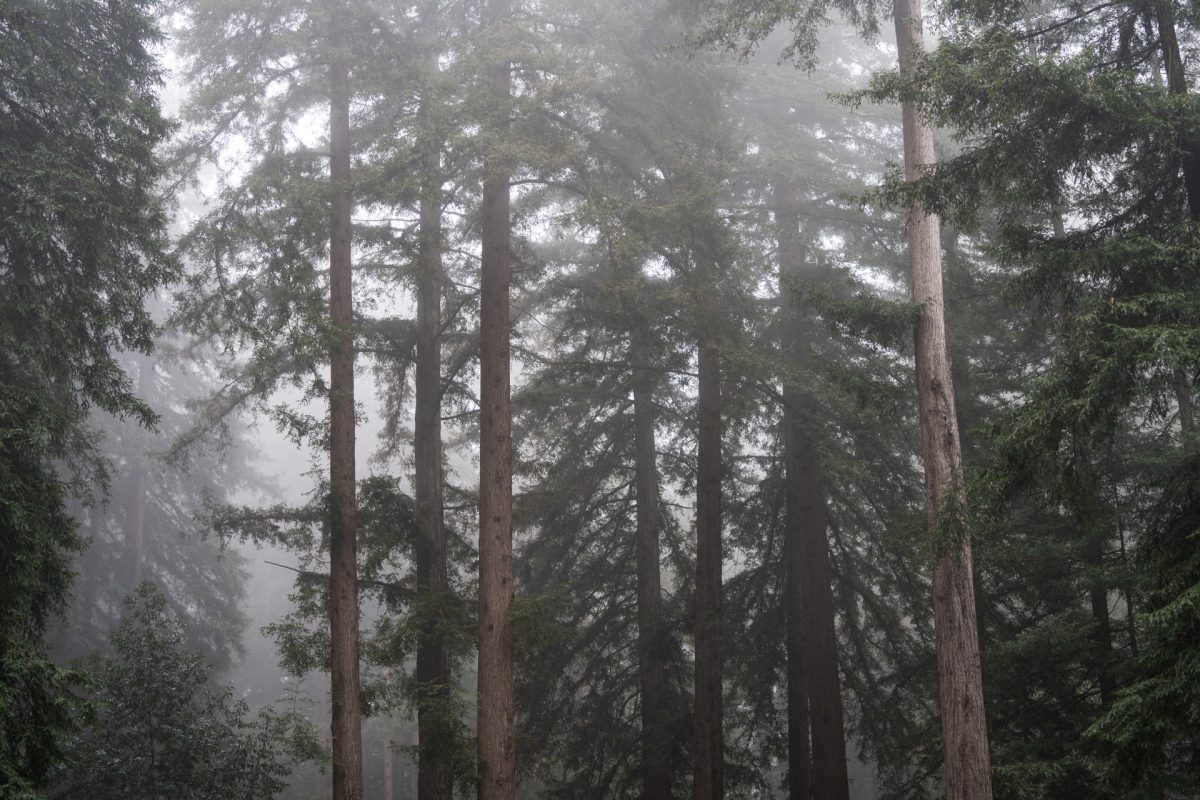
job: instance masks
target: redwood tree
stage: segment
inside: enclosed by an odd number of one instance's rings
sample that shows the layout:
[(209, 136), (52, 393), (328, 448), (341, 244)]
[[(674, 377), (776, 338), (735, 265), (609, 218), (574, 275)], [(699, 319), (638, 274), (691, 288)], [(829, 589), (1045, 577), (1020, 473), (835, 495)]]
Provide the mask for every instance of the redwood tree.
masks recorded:
[(332, 721), (332, 779), (334, 800), (359, 800), (363, 797), (361, 715), (358, 646), (359, 618), (356, 554), (355, 423), (351, 229), (351, 197), (350, 86), (345, 34), (335, 6), (331, 23), (329, 80), (330, 86), (330, 361), (330, 622)]
[(698, 345), (698, 432), (696, 499), (696, 571), (695, 734), (696, 738), (695, 797), (699, 800), (721, 800), (724, 791), (723, 703), (721, 668), (721, 586), (722, 557), (721, 536), (721, 434), (720, 355), (717, 344), (711, 334), (701, 334)]
[[(509, 257), (510, 245), (510, 181), (507, 163), (493, 144), (486, 157), (482, 204), (480, 391), (479, 592), (478, 716), (479, 800), (514, 800), (516, 784), (516, 755), (514, 729), (513, 631), (510, 616), (514, 595), (512, 561), (512, 475), (513, 461), (510, 381)], [(490, 63), (485, 78), (494, 103), (488, 126), (493, 136), (502, 137), (507, 130), (511, 88), (510, 65), (494, 42), (488, 42)], [(486, 9), (487, 32), (493, 40), (510, 15), (509, 0), (489, 0)]]
[[(838, 661), (832, 581), (820, 463), (804, 417), (805, 394), (794, 378), (784, 375), (783, 426), (786, 489), (784, 545), (788, 667), (788, 754), (790, 795), (794, 799), (846, 800), (849, 793), (846, 760), (846, 744)], [(783, 323), (783, 352), (789, 367), (799, 370), (808, 347), (803, 319), (795, 295), (805, 255), (800, 233), (796, 190), (792, 179), (784, 177), (776, 181), (775, 200)]]
[(432, 118), (432, 87), (436, 79), (437, 53), (432, 50), (419, 110), (422, 169), (419, 206), (419, 245), (417, 279), (417, 322), (415, 383), (414, 455), (415, 467), (414, 491), (419, 534), (415, 549), (417, 591), (426, 603), (419, 633), (416, 663), (418, 735), (420, 742), (417, 767), (419, 800), (451, 800), (454, 780), (445, 757), (452, 736), (440, 722), (446, 719), (451, 679), (449, 652), (439, 626), (440, 609), (448, 599), (448, 569), (442, 486), (441, 367), (442, 233), (441, 155)]
[[(961, 449), (947, 349), (944, 311), (939, 220), (914, 199), (908, 213), (908, 239), (913, 301), (921, 307), (915, 330), (915, 358), (928, 520), (935, 542), (933, 600), (946, 789), (949, 800), (985, 800), (992, 797), (991, 780), (969, 536), (963, 518), (965, 501)], [(916, 104), (909, 100), (902, 105), (905, 173), (908, 181), (917, 181), (935, 161), (932, 129)], [(896, 0), (894, 10), (901, 74), (912, 73), (924, 53), (920, 0)]]

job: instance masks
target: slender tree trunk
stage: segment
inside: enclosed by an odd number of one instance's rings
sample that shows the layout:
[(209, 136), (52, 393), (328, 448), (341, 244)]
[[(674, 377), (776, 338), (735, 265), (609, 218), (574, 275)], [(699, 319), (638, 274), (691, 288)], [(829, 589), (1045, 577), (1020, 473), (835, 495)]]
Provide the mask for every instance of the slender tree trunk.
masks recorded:
[[(1126, 603), (1126, 626), (1129, 643), (1130, 655), (1136, 659), (1139, 654), (1135, 601), (1135, 593), (1131, 581), (1127, 581), (1122, 588)], [(1124, 526), (1119, 507), (1120, 497), (1114, 481), (1110, 486), (1110, 494), (1116, 523), (1120, 558), (1122, 571), (1127, 576), (1131, 576), (1133, 572), (1129, 560)]]
[(696, 753), (695, 800), (720, 800), (723, 796), (723, 719), (721, 625), (722, 606), (721, 477), (720, 360), (716, 343), (708, 334), (700, 336), (698, 358), (698, 423), (696, 525), (697, 545), (695, 663), (695, 721)]
[[(784, 568), (784, 608), (786, 621), (788, 770), (788, 787), (790, 800), (810, 800), (813, 796), (810, 707), (809, 707), (806, 633), (802, 588), (804, 568), (799, 530), (799, 504), (796, 489), (795, 463), (803, 444), (798, 441), (793, 429), (795, 392), (792, 382), (785, 381), (784, 392), (785, 528), (783, 548)], [(786, 309), (783, 328), (784, 346), (789, 353), (793, 350), (790, 339), (795, 335), (794, 314), (790, 311), (789, 280), (794, 280), (796, 269), (803, 257), (799, 237), (799, 215), (796, 209), (796, 191), (790, 181), (781, 179), (775, 186), (775, 207), (780, 270), (781, 307)]]
[(330, 185), (331, 207), (330, 281), (331, 339), (330, 418), (330, 489), (331, 517), (330, 540), (330, 617), (332, 716), (332, 779), (334, 800), (363, 800), (358, 621), (359, 617), (356, 558), (355, 417), (351, 241), (350, 140), (350, 89), (345, 37), (335, 8), (332, 22), (330, 78)]
[[(493, 151), (486, 160), (482, 203), (480, 493), (479, 586), (478, 740), (479, 800), (514, 800), (516, 784), (516, 750), (514, 732), (513, 634), (510, 613), (514, 595), (512, 561), (512, 477), (513, 455), (511, 432), (510, 380), (509, 264), (510, 234), (508, 165)], [(490, 125), (494, 136), (503, 137), (507, 131), (511, 84), (509, 63), (493, 44), (488, 79), (496, 105)], [(510, 12), (509, 0), (487, 0), (487, 24), (493, 34), (506, 22)]]
[(1102, 536), (1092, 534), (1086, 541), (1085, 556), (1088, 565), (1096, 574), (1089, 591), (1093, 619), (1096, 625), (1094, 636), (1097, 662), (1096, 670), (1102, 705), (1107, 707), (1114, 701), (1117, 687), (1111, 671), (1112, 647), (1112, 633), (1107, 588), (1100, 577), (1103, 573), (1104, 559), (1104, 541)]
[[(1168, 91), (1173, 94), (1186, 95), (1188, 91), (1186, 71), (1182, 59), (1176, 30), (1174, 11), (1170, 0), (1158, 0), (1154, 6), (1159, 33), (1159, 41), (1166, 74)], [(1200, 143), (1193, 137), (1185, 136), (1183, 140), (1182, 169), (1190, 214), (1193, 219), (1200, 219)]]
[(419, 634), (416, 661), (418, 737), (418, 800), (451, 800), (453, 792), (452, 777), (446, 755), (452, 734), (446, 726), (450, 691), (450, 660), (438, 621), (448, 597), (448, 572), (442, 498), (441, 381), (442, 214), (440, 150), (431, 121), (433, 99), (430, 94), (437, 67), (436, 51), (427, 67), (433, 72), (420, 100), (422, 147), (417, 288), (417, 346), (415, 376), (414, 484), (419, 533), (416, 549), (416, 588), (425, 606)]
[(1185, 451), (1190, 452), (1196, 447), (1195, 434), (1195, 418), (1191, 384), (1186, 371), (1182, 368), (1175, 368), (1174, 373), (1174, 385), (1178, 407), (1181, 430)]
[[(132, 459), (131, 468), (132, 484), (127, 507), (126, 532), (126, 589), (132, 592), (143, 580), (145, 557), (145, 520), (147, 503), (148, 455), (150, 438), (147, 429), (141, 428), (138, 436), (140, 444)], [(150, 357), (140, 357), (138, 361), (138, 398), (149, 405), (153, 405), (154, 365)]]
[(394, 743), (390, 734), (384, 737), (383, 748), (383, 800), (395, 800), (394, 767), (394, 756), (393, 747)]
[[(785, 550), (788, 622), (789, 768), (798, 780), (790, 784), (792, 799), (812, 797), (821, 800), (847, 800), (849, 795), (845, 734), (838, 664), (831, 568), (828, 547), (825, 503), (820, 478), (820, 464), (801, 417), (805, 396), (794, 381), (785, 377), (783, 412), (786, 489)], [(799, 276), (804, 260), (803, 244), (799, 238), (799, 219), (794, 188), (782, 180), (776, 187), (776, 210), (779, 240), (784, 350), (791, 366), (800, 366), (807, 356), (802, 311), (789, 290)], [(793, 740), (793, 727), (799, 727), (799, 718), (793, 723), (793, 682), (804, 684), (803, 695), (795, 699), (801, 707), (807, 698), (807, 713), (797, 708), (797, 717), (807, 716), (811, 729), (811, 741), (797, 731)], [(811, 748), (811, 793), (805, 793), (805, 778), (810, 766), (802, 761)], [(794, 759), (791, 754), (793, 744), (800, 751)]]
[[(915, 355), (929, 525), (936, 540), (933, 586), (933, 600), (947, 800), (990, 800), (992, 792), (969, 537), (961, 518), (965, 501), (958, 427), (946, 345), (938, 219), (915, 202), (908, 214), (908, 236), (913, 298), (922, 308), (915, 330)], [(906, 177), (916, 181), (935, 160), (931, 127), (911, 101), (902, 104)], [(919, 0), (895, 0), (894, 10), (901, 72), (910, 74), (923, 50), (923, 26)]]
[[(641, 714), (642, 800), (668, 800), (671, 796), (671, 778), (669, 756), (664, 746), (668, 739), (665, 702), (667, 689), (663, 652), (662, 607), (659, 532), (658, 484), (653, 397), (654, 375), (645, 367), (635, 370), (634, 403), (637, 514), (636, 551), (638, 603), (638, 644)], [(643, 333), (636, 330), (632, 354), (635, 365), (645, 365), (649, 355), (638, 339)]]

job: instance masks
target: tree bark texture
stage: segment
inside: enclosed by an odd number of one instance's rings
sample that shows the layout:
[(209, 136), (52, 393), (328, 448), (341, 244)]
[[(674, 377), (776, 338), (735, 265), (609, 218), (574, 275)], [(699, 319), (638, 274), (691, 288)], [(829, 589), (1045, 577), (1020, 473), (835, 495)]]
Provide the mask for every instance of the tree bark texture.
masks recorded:
[[(512, 476), (513, 454), (511, 433), (509, 283), (510, 228), (510, 191), (508, 167), (494, 151), (486, 159), (482, 203), (480, 451), (479, 618), (478, 703), (477, 741), (479, 764), (479, 800), (514, 800), (516, 785), (516, 751), (514, 729), (513, 631), (510, 616), (514, 593), (512, 562)], [(510, 65), (494, 45), (487, 77), (496, 105), (490, 124), (494, 137), (501, 138), (507, 133), (511, 92)], [(488, 0), (486, 14), (489, 31), (493, 36), (510, 14), (509, 0)]]
[(332, 779), (334, 800), (363, 800), (360, 679), (359, 674), (359, 615), (356, 558), (355, 416), (351, 241), (351, 195), (350, 88), (345, 36), (336, 15), (340, 12), (335, 5), (331, 39), (330, 88), (330, 194), (331, 198), (330, 289), (331, 335), (330, 420), (330, 492), (331, 516), (330, 539), (330, 616), (332, 719)]
[[(639, 684), (641, 707), (642, 800), (668, 800), (671, 796), (671, 776), (669, 758), (664, 746), (668, 740), (666, 709), (667, 684), (664, 662), (659, 527), (658, 481), (653, 398), (654, 376), (650, 369), (635, 369), (634, 402), (636, 481), (636, 567), (637, 571)], [(632, 353), (634, 364), (647, 364), (648, 355), (636, 338), (643, 333), (636, 330)]]
[[(908, 214), (908, 236), (913, 298), (922, 307), (915, 329), (915, 354), (920, 421), (929, 523), (937, 542), (933, 580), (933, 601), (943, 739), (945, 780), (948, 800), (988, 800), (992, 797), (991, 774), (983, 696), (970, 541), (960, 517), (966, 500), (961, 468), (961, 450), (946, 343), (938, 219), (915, 201)], [(902, 109), (906, 175), (909, 180), (917, 180), (935, 160), (932, 129), (914, 104), (906, 101)], [(908, 74), (923, 55), (923, 29), (920, 0), (895, 0), (894, 13), (901, 71)]]
[[(422, 174), (420, 178), (419, 243), (417, 282), (417, 337), (415, 381), (414, 457), (415, 463), (414, 489), (419, 534), (415, 549), (417, 591), (425, 607), (419, 632), (416, 659), (418, 748), (418, 800), (453, 800), (452, 776), (446, 756), (453, 734), (445, 728), (451, 689), (450, 658), (437, 621), (448, 598), (448, 573), (442, 492), (441, 387), (441, 303), (443, 283), (441, 170), (440, 150), (432, 124), (432, 73), (419, 106), (422, 141)], [(436, 74), (437, 58), (435, 51), (427, 67)]]
[(699, 428), (697, 463), (696, 529), (697, 543), (695, 662), (695, 736), (696, 742), (695, 800), (720, 800), (723, 796), (723, 717), (721, 627), (722, 604), (721, 477), (720, 360), (716, 342), (708, 335), (702, 335), (699, 340), (698, 365), (698, 406)]
[[(795, 381), (785, 376), (783, 410), (785, 473), (785, 589), (788, 626), (789, 784), (792, 799), (847, 800), (849, 795), (845, 733), (838, 666), (832, 575), (828, 546), (825, 502), (821, 485), (820, 463), (802, 418), (806, 397)], [(800, 276), (805, 256), (800, 234), (795, 189), (783, 179), (776, 186), (776, 220), (778, 227), (784, 350), (790, 367), (799, 368), (807, 358), (807, 337), (801, 309), (790, 290)], [(806, 719), (812, 732), (798, 730)], [(793, 702), (798, 707), (793, 721)]]

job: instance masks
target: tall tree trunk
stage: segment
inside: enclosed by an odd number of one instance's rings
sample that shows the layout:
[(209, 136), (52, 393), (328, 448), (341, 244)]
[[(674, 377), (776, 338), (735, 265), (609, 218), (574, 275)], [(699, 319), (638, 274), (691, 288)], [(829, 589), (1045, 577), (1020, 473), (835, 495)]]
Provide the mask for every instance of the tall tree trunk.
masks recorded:
[(416, 549), (416, 588), (425, 606), (416, 655), (418, 749), (418, 800), (451, 800), (453, 793), (452, 776), (446, 756), (453, 733), (447, 727), (451, 677), (449, 656), (438, 621), (448, 597), (448, 571), (442, 495), (441, 386), (442, 211), (440, 150), (431, 118), (434, 112), (431, 92), (438, 65), (436, 50), (429, 61), (430, 79), (422, 95), (419, 108), (422, 142), (417, 289), (417, 346), (415, 376), (414, 484), (419, 533)]
[[(516, 756), (514, 724), (513, 634), (510, 613), (514, 595), (512, 561), (512, 450), (510, 390), (509, 255), (510, 246), (509, 181), (508, 166), (494, 148), (486, 159), (482, 203), (480, 456), (479, 623), (478, 704), (479, 800), (515, 800)], [(489, 132), (498, 139), (507, 133), (511, 85), (509, 64), (492, 42), (492, 62), (487, 75), (495, 104)], [(510, 14), (509, 0), (487, 0), (487, 24), (493, 36)]]
[(716, 343), (710, 335), (702, 334), (699, 341), (698, 364), (698, 424), (696, 523), (697, 547), (695, 659), (695, 735), (696, 739), (695, 800), (720, 800), (723, 796), (723, 719), (721, 632), (722, 597), (721, 480), (720, 358)]
[(664, 745), (667, 741), (666, 698), (667, 688), (664, 664), (659, 529), (658, 483), (653, 396), (654, 375), (647, 365), (648, 354), (640, 339), (645, 332), (635, 330), (632, 354), (635, 365), (634, 404), (636, 478), (636, 562), (637, 576), (639, 681), (641, 709), (642, 800), (668, 800), (671, 796), (671, 777), (669, 760)]
[(356, 560), (355, 432), (351, 228), (350, 89), (345, 36), (336, 5), (331, 23), (330, 104), (330, 194), (331, 198), (330, 251), (331, 370), (330, 383), (330, 491), (331, 517), (330, 540), (330, 606), (332, 729), (332, 779), (334, 800), (363, 800), (360, 680), (359, 675), (359, 615)]
[[(908, 236), (913, 298), (922, 308), (915, 330), (915, 360), (929, 524), (936, 541), (933, 583), (933, 600), (947, 794), (948, 800), (986, 800), (992, 797), (991, 781), (969, 537), (962, 518), (965, 501), (958, 427), (946, 346), (938, 218), (915, 202), (908, 212)], [(906, 177), (916, 181), (935, 160), (932, 130), (914, 103), (905, 102), (902, 107)], [(901, 73), (910, 74), (923, 51), (923, 27), (919, 0), (895, 0), (894, 11)]]
[[(149, 431), (143, 428), (138, 432), (139, 446), (131, 461), (131, 488), (128, 500), (126, 523), (126, 589), (132, 592), (143, 580), (145, 557), (145, 520), (147, 503), (148, 453), (150, 440)], [(154, 375), (154, 361), (149, 357), (138, 357), (138, 398), (148, 405), (153, 405)]]
[[(1186, 71), (1182, 59), (1176, 29), (1173, 5), (1169, 0), (1157, 0), (1154, 7), (1159, 33), (1159, 41), (1166, 74), (1168, 91), (1173, 94), (1186, 95), (1188, 91)], [(1200, 220), (1200, 144), (1195, 137), (1185, 136), (1182, 142), (1182, 168), (1190, 215), (1194, 219)]]
[[(789, 769), (794, 780), (789, 782), (793, 799), (813, 797), (822, 800), (847, 800), (849, 795), (845, 735), (838, 664), (831, 568), (828, 547), (825, 503), (820, 478), (820, 462), (800, 416), (806, 398), (795, 382), (785, 377), (783, 411), (786, 493), (785, 546), (788, 631)], [(807, 359), (803, 314), (790, 289), (800, 275), (805, 255), (799, 236), (799, 218), (794, 187), (782, 179), (776, 186), (776, 220), (779, 231), (781, 306), (784, 315), (783, 342), (790, 366), (798, 367)], [(793, 723), (793, 684), (803, 682), (804, 690), (794, 699), (801, 707), (807, 699), (808, 710), (798, 709)], [(811, 741), (806, 734), (792, 731), (807, 716), (811, 729)], [(811, 768), (803, 762), (811, 747)], [(793, 758), (790, 751), (794, 744), (800, 752)], [(806, 793), (806, 778), (811, 790)]]
[[(794, 464), (803, 445), (797, 441), (792, 427), (796, 422), (792, 411), (795, 393), (792, 382), (785, 380), (784, 393), (785, 529), (783, 546), (784, 570), (784, 608), (786, 624), (787, 686), (788, 787), (790, 800), (810, 800), (813, 796), (812, 758), (806, 634), (802, 588), (804, 568), (799, 530), (799, 505), (795, 484), (796, 478)], [(789, 285), (803, 256), (799, 239), (799, 218), (795, 188), (789, 179), (780, 179), (775, 186), (775, 207), (780, 273), (781, 307), (786, 309), (783, 328), (784, 349), (791, 353), (795, 318), (790, 309)]]

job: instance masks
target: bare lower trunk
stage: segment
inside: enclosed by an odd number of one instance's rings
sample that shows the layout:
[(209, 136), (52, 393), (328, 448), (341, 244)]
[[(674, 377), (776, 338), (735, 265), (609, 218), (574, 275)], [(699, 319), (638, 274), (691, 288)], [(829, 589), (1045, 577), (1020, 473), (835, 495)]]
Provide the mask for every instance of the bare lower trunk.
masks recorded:
[(356, 557), (355, 431), (351, 237), (349, 73), (343, 50), (345, 41), (335, 11), (331, 49), (334, 55), (330, 65), (330, 151), (331, 239), (330, 250), (331, 369), (330, 388), (330, 572), (331, 691), (332, 695), (332, 779), (334, 800), (363, 800), (362, 753), (358, 647), (358, 603)]
[[(793, 430), (795, 393), (792, 382), (785, 380), (783, 433), (784, 437), (785, 525), (783, 548), (784, 568), (784, 594), (783, 603), (786, 621), (788, 770), (788, 788), (790, 800), (812, 800), (813, 792), (811, 725), (808, 691), (808, 672), (802, 587), (804, 570), (802, 549), (800, 545), (798, 500), (796, 492), (794, 464), (801, 446)], [(796, 191), (792, 181), (782, 178), (776, 182), (774, 199), (778, 242), (781, 306), (784, 311), (783, 327), (784, 351), (790, 353), (793, 349), (791, 339), (796, 335), (794, 314), (790, 309), (797, 269), (803, 258), (800, 241)]]
[[(516, 751), (514, 729), (513, 631), (510, 616), (514, 593), (512, 563), (512, 477), (513, 455), (511, 433), (509, 324), (509, 173), (501, 158), (494, 153), (486, 159), (482, 204), (480, 455), (479, 622), (478, 713), (479, 800), (514, 800), (516, 784)], [(487, 75), (497, 106), (490, 124), (494, 136), (501, 137), (506, 133), (511, 86), (508, 62), (493, 49), (493, 63)], [(508, 0), (487, 0), (487, 24), (493, 31), (508, 18)]]
[(394, 753), (393, 749), (394, 743), (390, 735), (385, 737), (383, 745), (383, 800), (395, 800), (394, 771)]
[[(801, 589), (803, 571), (802, 554), (798, 536), (794, 535), (792, 513), (794, 493), (790, 485), (787, 489), (784, 552), (785, 569), (784, 600), (786, 619), (788, 772), (788, 791), (791, 800), (811, 800), (813, 793), (811, 738), (811, 723), (808, 690), (808, 667), (806, 663), (807, 646), (805, 640), (803, 599)], [(792, 444), (785, 440), (785, 460), (792, 460)]]
[[(933, 583), (933, 601), (947, 800), (986, 800), (992, 797), (990, 765), (983, 698), (970, 543), (964, 520), (965, 493), (961, 468), (961, 449), (946, 345), (938, 219), (915, 202), (908, 214), (908, 236), (913, 298), (922, 308), (915, 330), (915, 360), (929, 524), (936, 541)], [(906, 176), (914, 181), (935, 161), (931, 128), (913, 102), (902, 105)], [(895, 0), (894, 12), (902, 73), (910, 73), (923, 48), (920, 0)]]
[[(794, 381), (785, 378), (783, 413), (786, 492), (785, 546), (788, 623), (789, 745), (801, 751), (788, 762), (794, 778), (790, 783), (792, 799), (812, 797), (821, 800), (847, 800), (849, 795), (844, 724), (838, 666), (832, 579), (827, 538), (826, 515), (818, 458), (801, 417), (805, 397)], [(781, 278), (781, 305), (784, 314), (783, 345), (790, 366), (799, 367), (806, 358), (804, 322), (791, 291), (802, 268), (804, 257), (794, 190), (781, 180), (775, 189)], [(793, 684), (803, 681), (804, 692), (796, 692), (795, 703), (809, 707), (796, 709), (797, 720), (793, 722)], [(796, 739), (791, 736), (805, 716), (808, 720), (812, 736), (795, 731)], [(810, 748), (811, 766), (802, 762)]]
[[(637, 514), (636, 549), (638, 605), (638, 645), (641, 712), (642, 800), (669, 800), (671, 793), (669, 754), (664, 746), (668, 740), (665, 707), (667, 689), (663, 653), (662, 609), (659, 534), (658, 486), (653, 399), (653, 375), (647, 368), (635, 371), (634, 400)], [(648, 357), (644, 348), (635, 345), (632, 353), (635, 364), (644, 365)]]
[[(442, 204), (440, 152), (430, 120), (433, 102), (428, 86), (421, 99), (420, 111), (423, 143), (419, 222), (419, 259), (417, 281), (417, 347), (415, 372), (414, 485), (419, 536), (416, 546), (416, 588), (425, 605), (416, 654), (418, 749), (418, 800), (452, 800), (453, 788), (447, 753), (453, 745), (448, 713), (450, 694), (450, 660), (438, 621), (444, 604), (448, 601), (448, 572), (442, 496), (441, 389)], [(435, 54), (430, 69), (437, 71)]]
[(723, 716), (721, 636), (721, 577), (722, 563), (721, 530), (721, 452), (720, 361), (716, 344), (709, 336), (702, 336), (699, 343), (697, 490), (696, 526), (697, 546), (695, 660), (695, 729), (696, 745), (695, 800), (720, 800), (723, 796)]

